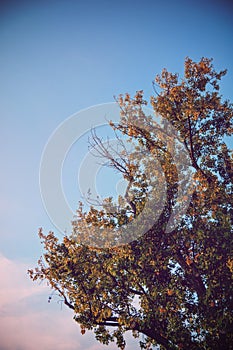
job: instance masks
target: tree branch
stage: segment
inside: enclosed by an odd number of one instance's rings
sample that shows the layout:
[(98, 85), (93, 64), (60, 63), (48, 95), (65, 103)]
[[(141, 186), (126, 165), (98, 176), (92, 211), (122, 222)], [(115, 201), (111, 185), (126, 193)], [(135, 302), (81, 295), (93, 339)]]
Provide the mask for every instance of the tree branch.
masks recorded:
[(75, 310), (74, 306), (70, 303), (65, 295), (65, 293), (60, 289), (56, 286), (56, 288), (60, 294), (61, 294), (64, 299), (64, 304), (68, 306), (70, 309)]

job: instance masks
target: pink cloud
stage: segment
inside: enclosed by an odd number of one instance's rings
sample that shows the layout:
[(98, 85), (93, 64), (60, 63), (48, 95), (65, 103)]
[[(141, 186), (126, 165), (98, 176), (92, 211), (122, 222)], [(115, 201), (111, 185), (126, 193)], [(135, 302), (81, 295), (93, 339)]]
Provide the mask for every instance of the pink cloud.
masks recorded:
[(0, 256), (0, 278), (1, 282), (0, 297), (0, 350), (32, 350), (40, 348), (44, 350), (74, 350), (81, 349), (79, 338), (79, 328), (72, 319), (72, 312), (64, 307), (61, 311), (60, 305), (55, 302), (54, 305), (46, 303), (51, 292), (49, 288), (44, 284), (39, 285), (32, 283), (27, 275), (27, 270), (28, 266), (24, 263), (9, 260), (3, 256)]

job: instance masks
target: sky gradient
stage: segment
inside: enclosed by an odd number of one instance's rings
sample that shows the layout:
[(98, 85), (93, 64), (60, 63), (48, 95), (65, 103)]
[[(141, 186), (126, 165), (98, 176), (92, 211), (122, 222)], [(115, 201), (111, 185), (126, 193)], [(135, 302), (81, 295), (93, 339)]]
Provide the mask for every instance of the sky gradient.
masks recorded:
[[(216, 69), (228, 69), (228, 75), (223, 78), (221, 89), (224, 98), (233, 100), (233, 29), (231, 1), (206, 0), (150, 1), (62, 1), (10, 1), (0, 1), (0, 73), (1, 159), (2, 169), (1, 178), (0, 265), (0, 350), (35, 350), (35, 345), (44, 350), (101, 350), (107, 347), (96, 343), (92, 335), (81, 336), (79, 328), (72, 319), (72, 313), (55, 300), (48, 305), (47, 301), (51, 291), (44, 285), (35, 285), (27, 278), (26, 269), (34, 266), (42, 251), (37, 234), (38, 228), (42, 226), (45, 231), (56, 230), (46, 213), (40, 196), (39, 177), (40, 162), (43, 150), (50, 136), (59, 125), (76, 112), (94, 105), (111, 102), (120, 93), (133, 93), (137, 90), (143, 89), (147, 98), (153, 94), (152, 80), (165, 66), (169, 71), (178, 72), (182, 77), (184, 60), (187, 55), (196, 61), (204, 56), (213, 58)], [(67, 197), (73, 206), (78, 202), (76, 184), (78, 165), (72, 156), (65, 170)], [(76, 149), (83, 155), (87, 150), (87, 145), (83, 141)], [(128, 341), (127, 350), (138, 349)]]

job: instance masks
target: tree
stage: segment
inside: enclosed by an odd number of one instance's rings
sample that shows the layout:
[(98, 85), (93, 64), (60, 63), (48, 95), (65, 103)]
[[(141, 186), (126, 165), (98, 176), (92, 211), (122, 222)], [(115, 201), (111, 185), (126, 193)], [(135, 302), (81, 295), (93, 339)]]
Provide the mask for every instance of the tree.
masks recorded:
[[(86, 212), (81, 202), (73, 226), (73, 234), (60, 241), (51, 231), (47, 236), (40, 230), (39, 235), (44, 245), (45, 253), (35, 270), (28, 270), (32, 280), (46, 280), (52, 288), (58, 292), (66, 305), (74, 311), (74, 319), (80, 324), (82, 335), (86, 329), (94, 331), (97, 340), (105, 344), (115, 340), (119, 348), (125, 349), (124, 333), (130, 329), (136, 338), (142, 333), (144, 338), (139, 338), (142, 350), (156, 345), (161, 349), (233, 349), (233, 289), (232, 285), (233, 269), (232, 245), (233, 197), (233, 153), (226, 144), (225, 137), (233, 134), (233, 105), (228, 101), (223, 101), (219, 91), (219, 83), (226, 71), (215, 72), (211, 59), (203, 58), (197, 63), (186, 57), (183, 80), (164, 69), (155, 79), (154, 86), (155, 95), (150, 99), (153, 110), (162, 117), (160, 125), (155, 123), (153, 116), (147, 116), (143, 109), (146, 104), (141, 90), (133, 97), (128, 94), (120, 95), (117, 101), (121, 110), (120, 124), (109, 123), (116, 130), (120, 147), (114, 149), (93, 133), (92, 145), (97, 146), (99, 154), (107, 159), (109, 165), (120, 172), (128, 184), (124, 197), (120, 196), (116, 204), (110, 197), (104, 200), (100, 209), (93, 206)], [(130, 142), (131, 152), (122, 142), (125, 137)], [(126, 233), (131, 235), (126, 245), (122, 239)], [(182, 152), (188, 156), (189, 160), (179, 161)], [(193, 179), (192, 186), (186, 181), (188, 174)], [(156, 206), (147, 206), (147, 200)], [(161, 167), (154, 166), (155, 159)], [(162, 185), (166, 181), (166, 192)], [(144, 225), (149, 217), (148, 226)], [(114, 245), (107, 244), (113, 240)], [(179, 174), (184, 174), (182, 180)]]

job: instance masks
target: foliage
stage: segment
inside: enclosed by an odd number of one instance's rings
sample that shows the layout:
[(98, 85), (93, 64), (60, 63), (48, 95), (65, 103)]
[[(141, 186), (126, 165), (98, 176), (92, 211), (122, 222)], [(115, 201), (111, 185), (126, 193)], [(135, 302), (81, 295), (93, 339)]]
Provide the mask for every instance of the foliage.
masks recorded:
[[(74, 318), (81, 326), (82, 335), (88, 329), (94, 331), (97, 339), (105, 345), (116, 339), (119, 348), (125, 349), (124, 333), (130, 329), (135, 337), (144, 336), (139, 338), (141, 348), (148, 349), (156, 344), (162, 349), (233, 349), (233, 290), (232, 286), (233, 268), (232, 245), (233, 197), (233, 157), (224, 140), (233, 133), (233, 105), (227, 101), (222, 101), (218, 84), (227, 71), (215, 72), (211, 59), (203, 58), (197, 63), (186, 57), (183, 80), (164, 69), (154, 82), (155, 95), (150, 99), (153, 110), (162, 117), (164, 133), (156, 129), (153, 117), (144, 115), (143, 108), (146, 104), (141, 90), (133, 98), (128, 94), (119, 96), (117, 101), (121, 109), (121, 119), (119, 124), (109, 123), (118, 132), (127, 137), (134, 151), (130, 152), (122, 145), (121, 151), (109, 149), (94, 133), (92, 142), (99, 147), (99, 153), (109, 160), (109, 165), (121, 172), (128, 184), (124, 198), (120, 196), (117, 204), (107, 197), (100, 210), (93, 207), (86, 213), (81, 202), (73, 226), (73, 234), (60, 242), (52, 232), (45, 236), (41, 229), (39, 235), (44, 245), (45, 253), (36, 270), (28, 270), (32, 280), (47, 280), (52, 288), (60, 294), (68, 307), (74, 310)], [(192, 190), (187, 186), (187, 194), (179, 198), (179, 182), (178, 173), (187, 171), (181, 163), (178, 171), (172, 147), (179, 153), (179, 146), (168, 142), (172, 128), (176, 130), (177, 138), (182, 141), (190, 160), (189, 168), (194, 180)], [(154, 216), (160, 207), (145, 207), (148, 198), (163, 204), (158, 216), (143, 234), (135, 236), (137, 230), (140, 234), (141, 226), (129, 226), (144, 212), (143, 221)], [(190, 201), (185, 214), (178, 220), (174, 218), (173, 229), (167, 229), (167, 225), (176, 205), (180, 209), (189, 195)], [(126, 232), (133, 235), (128, 244), (121, 244), (121, 238)], [(155, 160), (159, 161), (162, 171), (152, 164)], [(114, 245), (107, 244), (116, 236)], [(160, 183), (166, 182), (166, 192)]]

